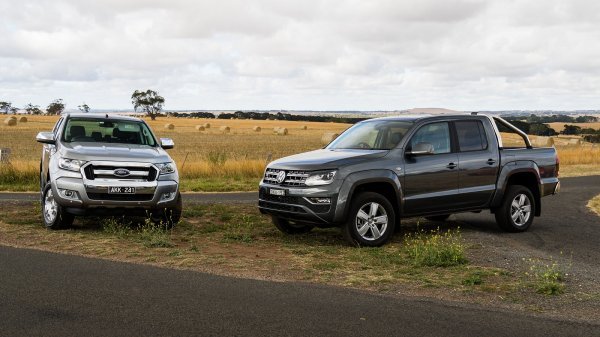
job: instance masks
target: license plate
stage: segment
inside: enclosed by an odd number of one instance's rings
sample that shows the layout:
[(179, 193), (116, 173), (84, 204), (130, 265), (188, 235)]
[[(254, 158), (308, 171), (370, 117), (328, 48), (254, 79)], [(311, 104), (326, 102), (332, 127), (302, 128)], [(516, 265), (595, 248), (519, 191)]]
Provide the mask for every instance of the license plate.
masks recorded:
[(270, 189), (270, 193), (271, 195), (284, 196), (285, 194), (285, 190), (275, 189)]
[(135, 194), (136, 192), (136, 188), (134, 187), (109, 187), (108, 193), (111, 194)]

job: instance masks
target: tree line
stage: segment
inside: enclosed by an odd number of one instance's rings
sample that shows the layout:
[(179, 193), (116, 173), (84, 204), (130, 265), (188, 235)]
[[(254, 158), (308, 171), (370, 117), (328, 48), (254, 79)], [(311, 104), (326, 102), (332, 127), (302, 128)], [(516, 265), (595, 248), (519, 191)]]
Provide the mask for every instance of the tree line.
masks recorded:
[[(41, 110), (39, 105), (35, 105), (31, 103), (29, 103), (23, 107), (27, 114), (32, 115), (39, 115), (43, 114), (52, 115), (59, 115), (65, 110), (66, 106), (62, 99), (55, 99), (46, 107), (45, 111)], [(11, 102), (7, 101), (0, 101), (0, 113), (7, 114), (12, 113), (10, 114), (16, 115), (20, 108), (13, 106)], [(83, 112), (90, 112), (90, 107), (86, 103), (82, 103), (84, 104), (78, 106), (79, 110)]]

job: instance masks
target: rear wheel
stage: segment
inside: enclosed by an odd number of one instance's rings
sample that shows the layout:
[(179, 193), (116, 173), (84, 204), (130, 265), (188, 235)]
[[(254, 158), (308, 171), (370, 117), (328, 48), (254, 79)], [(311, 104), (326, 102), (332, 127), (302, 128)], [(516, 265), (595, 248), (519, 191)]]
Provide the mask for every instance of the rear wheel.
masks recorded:
[(43, 190), (41, 202), (42, 210), (42, 216), (44, 224), (46, 228), (55, 230), (58, 229), (63, 229), (71, 226), (74, 220), (74, 216), (70, 214), (66, 213), (65, 209), (57, 202), (50, 184), (47, 184)]
[(273, 224), (282, 232), (288, 234), (301, 234), (310, 232), (315, 226), (305, 223), (292, 221), (274, 216), (273, 215), (272, 220)]
[(427, 216), (424, 218), (430, 221), (437, 222), (443, 222), (447, 220), (450, 216), (450, 214), (448, 214), (446, 215), (428, 216)]
[(352, 202), (347, 222), (344, 228), (344, 238), (351, 244), (357, 246), (369, 246), (374, 247), (383, 245), (390, 239), (394, 232), (395, 228), (395, 213), (392, 205), (389, 200), (380, 194), (372, 192), (364, 192), (357, 195)]
[(510, 232), (522, 232), (527, 230), (530, 226), (532, 224), (535, 212), (535, 200), (532, 193), (527, 187), (519, 185), (512, 185), (507, 190), (502, 205), (495, 212), (495, 216), (497, 223), (501, 229)]

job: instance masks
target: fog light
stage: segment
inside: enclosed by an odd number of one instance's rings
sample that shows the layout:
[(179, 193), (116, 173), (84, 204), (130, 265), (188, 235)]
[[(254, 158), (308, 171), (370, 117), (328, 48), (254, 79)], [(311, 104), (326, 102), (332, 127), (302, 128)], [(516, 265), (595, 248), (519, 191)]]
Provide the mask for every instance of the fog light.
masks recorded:
[(76, 191), (64, 189), (58, 189), (59, 195), (63, 198), (71, 200), (80, 200), (78, 193)]
[(176, 192), (166, 192), (168, 193), (163, 193), (160, 200), (161, 202), (170, 201), (174, 199), (176, 195)]
[(313, 197), (307, 199), (314, 204), (330, 204), (331, 202), (331, 198)]

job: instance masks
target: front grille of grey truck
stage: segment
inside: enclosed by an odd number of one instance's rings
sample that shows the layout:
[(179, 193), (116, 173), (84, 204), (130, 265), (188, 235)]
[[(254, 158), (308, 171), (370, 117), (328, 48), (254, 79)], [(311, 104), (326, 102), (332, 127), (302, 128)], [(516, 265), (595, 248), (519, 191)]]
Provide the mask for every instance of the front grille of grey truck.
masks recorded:
[(155, 195), (151, 194), (118, 194), (96, 193), (88, 193), (88, 197), (92, 200), (109, 201), (151, 201)]
[[(84, 170), (85, 175), (88, 180), (103, 179), (114, 180), (149, 181), (154, 181), (158, 176), (158, 170), (153, 166), (139, 166), (117, 165), (96, 165), (90, 164), (85, 167)], [(126, 170), (129, 174), (118, 174), (124, 170)]]
[[(266, 169), (263, 181), (270, 184), (275, 184), (283, 186), (306, 186), (305, 182), (309, 175), (308, 172), (302, 171), (296, 171), (290, 170), (288, 171), (284, 170), (270, 169)], [(285, 171), (285, 180), (279, 184), (278, 180), (278, 176), (281, 171)]]

